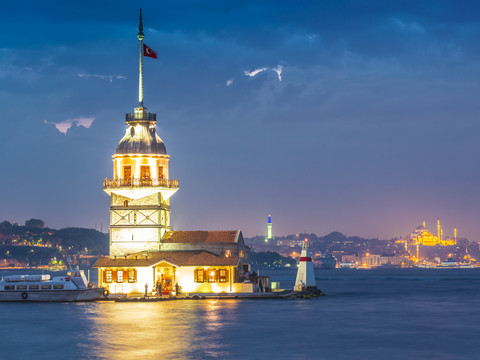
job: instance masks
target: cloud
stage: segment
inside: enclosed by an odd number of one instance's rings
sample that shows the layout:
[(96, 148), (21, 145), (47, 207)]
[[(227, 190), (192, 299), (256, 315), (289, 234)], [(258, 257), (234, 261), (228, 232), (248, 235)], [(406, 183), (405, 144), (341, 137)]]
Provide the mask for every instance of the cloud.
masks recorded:
[(282, 81), (282, 77), (281, 75), (283, 71), (283, 66), (279, 65), (275, 66), (277, 67), (270, 69), (276, 72), (278, 77), (279, 81)]
[(226, 86), (228, 86), (232, 85), (234, 80), (232, 79), (230, 79), (226, 81)]
[(262, 72), (268, 70), (268, 68), (264, 67), (266, 68), (262, 68), (256, 69), (252, 71), (244, 71), (244, 74), (247, 76), (253, 77)]
[(58, 131), (64, 134), (66, 134), (69, 129), (74, 125), (78, 127), (78, 126), (82, 126), (86, 128), (90, 128), (95, 119), (95, 117), (77, 117), (79, 118), (70, 119), (57, 123), (44, 120), (45, 125), (46, 124), (52, 124), (56, 127)]
[(397, 18), (393, 18), (392, 20), (395, 25), (396, 25), (402, 30), (406, 32), (419, 33), (425, 33), (425, 29), (417, 23), (413, 22), (408, 23)]
[(114, 78), (116, 80), (123, 80), (127, 79), (127, 77), (123, 75), (110, 75), (94, 74), (90, 74), (80, 73), (76, 75), (78, 76), (78, 77), (87, 79), (91, 77), (93, 77), (104, 80), (109, 80), (109, 82), (113, 82)]
[(283, 67), (282, 65), (278, 65), (274, 68), (270, 68), (264, 67), (265, 68), (260, 68), (250, 71), (244, 71), (244, 74), (247, 76), (253, 77), (260, 73), (264, 71), (271, 70), (277, 73), (277, 78), (278, 76), (279, 81), (282, 81), (282, 77), (281, 75), (283, 71)]

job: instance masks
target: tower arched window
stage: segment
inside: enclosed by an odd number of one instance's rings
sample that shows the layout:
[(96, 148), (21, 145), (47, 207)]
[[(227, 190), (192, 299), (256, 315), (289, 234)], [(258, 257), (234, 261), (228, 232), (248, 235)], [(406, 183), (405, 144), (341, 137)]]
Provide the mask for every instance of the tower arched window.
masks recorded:
[(128, 207), (128, 200), (124, 200), (123, 205), (125, 208)]

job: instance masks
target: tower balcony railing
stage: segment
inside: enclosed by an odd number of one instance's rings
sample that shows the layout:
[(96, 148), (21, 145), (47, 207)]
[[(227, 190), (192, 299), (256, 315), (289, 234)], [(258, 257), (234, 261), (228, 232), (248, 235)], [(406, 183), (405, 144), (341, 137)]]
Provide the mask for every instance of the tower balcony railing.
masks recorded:
[(179, 181), (177, 180), (161, 178), (143, 178), (121, 179), (109, 179), (105, 178), (103, 185), (103, 189), (108, 188), (133, 187), (155, 187), (178, 188)]
[(138, 114), (134, 113), (127, 113), (126, 116), (126, 122), (137, 121), (156, 121), (156, 114), (154, 113), (150, 113), (146, 111), (143, 112)]

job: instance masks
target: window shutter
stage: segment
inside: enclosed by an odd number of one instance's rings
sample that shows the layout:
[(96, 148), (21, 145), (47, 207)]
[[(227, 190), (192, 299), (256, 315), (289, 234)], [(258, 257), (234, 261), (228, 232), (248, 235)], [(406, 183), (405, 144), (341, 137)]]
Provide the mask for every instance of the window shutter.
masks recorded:
[(225, 270), (225, 282), (229, 282), (229, 271), (227, 267)]
[(117, 271), (118, 270), (114, 269), (112, 271), (112, 282), (116, 282), (117, 280)]
[(107, 269), (103, 269), (102, 271), (103, 277), (103, 283), (106, 283), (106, 277)]
[(216, 269), (215, 272), (215, 282), (220, 282), (220, 273), (219, 269)]
[(134, 281), (136, 284), (137, 280), (137, 269), (133, 269), (134, 271)]
[(200, 270), (196, 269), (194, 271), (194, 281), (197, 282), (198, 282), (198, 271)]

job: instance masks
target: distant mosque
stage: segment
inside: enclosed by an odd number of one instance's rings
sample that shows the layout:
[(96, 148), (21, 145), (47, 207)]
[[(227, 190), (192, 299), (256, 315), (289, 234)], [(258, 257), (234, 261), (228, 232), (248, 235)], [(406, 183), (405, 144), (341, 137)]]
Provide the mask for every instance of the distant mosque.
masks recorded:
[(458, 229), (454, 228), (454, 238), (443, 238), (443, 229), (440, 222), (440, 218), (437, 221), (437, 235), (432, 234), (426, 227), (425, 221), (413, 231), (410, 235), (410, 245), (437, 246), (435, 245), (445, 246), (456, 245), (457, 241), (457, 230)]
[[(164, 143), (156, 131), (156, 114), (149, 112), (144, 105), (143, 90), (143, 56), (151, 57), (152, 51), (142, 42), (144, 38), (141, 9), (138, 37), (140, 47), (139, 68), (139, 104), (132, 113), (126, 113), (126, 132), (118, 144), (113, 159), (113, 178), (104, 180), (103, 189), (110, 197), (110, 256), (99, 258), (94, 266), (98, 269), (99, 287), (106, 287), (112, 294), (153, 293), (164, 295), (183, 293), (246, 293), (254, 291), (254, 284), (246, 280), (250, 274), (250, 249), (245, 245), (241, 230), (217, 231), (171, 231), (171, 208), (170, 199), (179, 190), (179, 181), (170, 178), (169, 167), (169, 158)], [(271, 218), (269, 236), (271, 237)]]

